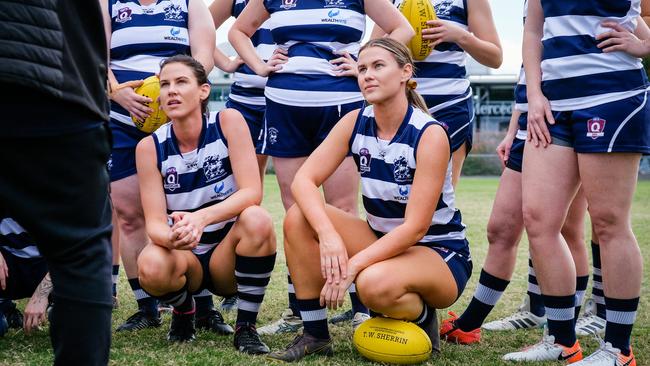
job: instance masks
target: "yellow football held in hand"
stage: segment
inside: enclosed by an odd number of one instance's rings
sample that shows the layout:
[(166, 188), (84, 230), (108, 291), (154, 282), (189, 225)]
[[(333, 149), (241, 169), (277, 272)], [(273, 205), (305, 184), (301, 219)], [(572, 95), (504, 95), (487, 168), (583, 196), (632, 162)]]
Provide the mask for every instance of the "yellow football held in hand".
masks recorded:
[(425, 23), (429, 20), (437, 19), (434, 9), (430, 0), (403, 0), (399, 7), (399, 9), (408, 21), (415, 31), (415, 35), (407, 45), (410, 49), (415, 60), (422, 61), (431, 53), (432, 49), (431, 44), (433, 40), (422, 40), (422, 30), (429, 26)]
[(168, 120), (166, 115), (160, 107), (158, 97), (159, 99), (160, 89), (159, 78), (154, 75), (145, 79), (142, 85), (135, 89), (135, 93), (149, 98), (153, 101), (146, 105), (154, 111), (143, 121), (138, 120), (132, 116), (132, 119), (138, 129), (146, 133), (152, 133), (154, 131)]
[(420, 363), (426, 361), (430, 357), (432, 350), (432, 344), (427, 334), (419, 327), (414, 323), (395, 319), (380, 317), (375, 317), (364, 322), (355, 330), (353, 337), (353, 342), (357, 350), (365, 357), (373, 361), (382, 363), (401, 364), (407, 364)]

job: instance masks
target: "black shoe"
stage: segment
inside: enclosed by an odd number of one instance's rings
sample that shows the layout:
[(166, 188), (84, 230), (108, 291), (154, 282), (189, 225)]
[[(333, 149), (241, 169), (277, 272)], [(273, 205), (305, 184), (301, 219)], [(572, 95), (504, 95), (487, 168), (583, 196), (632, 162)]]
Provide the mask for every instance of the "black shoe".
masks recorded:
[(327, 356), (333, 356), (332, 339), (320, 339), (303, 332), (303, 334), (298, 336), (289, 344), (285, 350), (271, 353), (267, 357), (271, 359), (289, 362), (299, 361), (308, 355), (315, 354)]
[(432, 346), (432, 351), (435, 352), (440, 353), (440, 336), (438, 318), (436, 309), (426, 305), (424, 305), (428, 307), (428, 311), (434, 312), (431, 320), (424, 324), (419, 325), (425, 332), (428, 336), (431, 342)]
[(139, 310), (128, 318), (125, 323), (121, 324), (115, 331), (133, 331), (148, 328), (156, 328), (161, 326), (162, 322), (160, 318), (157, 314), (153, 315), (152, 314), (148, 314), (141, 310)]
[(234, 337), (234, 346), (238, 351), (249, 354), (256, 355), (269, 353), (270, 351), (269, 347), (261, 341), (260, 337), (255, 327), (250, 324), (246, 324), (237, 326)]
[(352, 320), (354, 316), (353, 310), (351, 309), (349, 310), (344, 312), (336, 315), (329, 319), (329, 323), (334, 324), (336, 324)]
[(221, 302), (220, 307), (222, 311), (228, 312), (236, 310), (238, 306), (238, 299), (237, 295), (233, 295), (233, 296), (226, 297), (225, 296)]
[(15, 303), (4, 313), (9, 329), (23, 329), (23, 322), (24, 318), (22, 313), (16, 308)]
[(169, 333), (168, 331), (167, 339), (172, 342), (190, 342), (194, 340), (196, 332), (195, 325), (195, 312), (187, 314), (179, 313), (173, 310), (172, 314), (172, 318)]
[(233, 334), (234, 332), (233, 328), (229, 325), (225, 323), (222, 315), (215, 309), (211, 309), (206, 316), (198, 317), (196, 319), (196, 328), (211, 331), (217, 334), (222, 335), (226, 335)]

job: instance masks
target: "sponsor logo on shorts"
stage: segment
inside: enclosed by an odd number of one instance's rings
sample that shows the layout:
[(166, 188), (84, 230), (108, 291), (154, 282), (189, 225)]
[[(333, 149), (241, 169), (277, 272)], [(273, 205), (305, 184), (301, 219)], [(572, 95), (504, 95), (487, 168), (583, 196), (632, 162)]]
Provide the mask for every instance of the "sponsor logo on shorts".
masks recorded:
[(280, 7), (286, 10), (296, 7), (297, 3), (297, 0), (282, 0), (282, 3)]
[(180, 188), (180, 184), (178, 182), (178, 173), (175, 167), (168, 167), (165, 174), (164, 185), (164, 189), (168, 190), (172, 192), (177, 189)]
[(344, 0), (325, 0), (325, 8), (346, 8), (346, 6)]
[(595, 140), (596, 139), (604, 136), (604, 131), (606, 120), (596, 117), (588, 120), (587, 123), (587, 132), (586, 136), (591, 138)]
[(223, 165), (223, 160), (218, 156), (210, 156), (206, 157), (203, 163), (203, 171), (207, 182), (211, 182), (220, 178), (226, 175), (226, 171)]
[(178, 42), (187, 43), (187, 38), (178, 36), (181, 34), (181, 29), (177, 27), (172, 27), (170, 30), (170, 35), (164, 37), (165, 40)]
[(279, 132), (276, 128), (272, 127), (268, 129), (268, 141), (270, 144), (274, 144), (277, 143), (278, 138), (278, 134)]
[(132, 11), (129, 7), (125, 7), (120, 9), (119, 8), (115, 21), (119, 23), (124, 23), (131, 20), (132, 19), (131, 15)]
[(406, 159), (404, 156), (400, 156), (394, 160), (393, 164), (394, 168), (393, 167), (394, 178), (395, 182), (400, 183), (410, 182), (412, 179), (411, 173)]
[(359, 152), (359, 169), (361, 174), (362, 174), (370, 172), (371, 168), (371, 155), (368, 149), (366, 148), (362, 148)]
[(182, 13), (183, 13), (181, 6), (176, 4), (170, 4), (163, 9), (165, 13), (164, 17), (165, 16), (164, 20), (178, 22), (184, 21), (185, 20)]

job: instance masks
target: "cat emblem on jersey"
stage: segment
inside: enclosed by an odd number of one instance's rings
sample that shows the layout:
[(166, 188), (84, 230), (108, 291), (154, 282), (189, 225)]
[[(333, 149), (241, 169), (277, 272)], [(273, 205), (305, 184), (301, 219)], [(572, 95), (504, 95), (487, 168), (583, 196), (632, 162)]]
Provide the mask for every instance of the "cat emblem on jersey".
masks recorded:
[(119, 23), (124, 23), (131, 20), (132, 19), (131, 14), (132, 14), (132, 10), (128, 7), (123, 7), (125, 8), (118, 9), (118, 12), (115, 21)]
[(164, 189), (168, 190), (172, 192), (177, 189), (180, 188), (180, 184), (178, 182), (178, 173), (175, 167), (170, 167), (166, 170), (164, 182), (165, 181), (164, 185)]
[(596, 139), (604, 136), (604, 131), (606, 120), (602, 119), (598, 117), (591, 118), (587, 122), (587, 137), (590, 137), (595, 140)]
[(286, 10), (293, 8), (297, 6), (297, 0), (282, 0), (282, 3), (280, 7)]
[(173, 21), (177, 22), (184, 21), (183, 15), (182, 14), (182, 10), (180, 5), (170, 4), (163, 9), (165, 13), (164, 16), (164, 20), (169, 21)]
[(223, 167), (223, 162), (218, 155), (216, 156), (210, 156), (206, 157), (203, 163), (203, 171), (207, 182), (211, 182), (223, 176), (227, 173)]
[(407, 160), (404, 156), (400, 156), (394, 160), (393, 164), (393, 168), (394, 178), (395, 182), (400, 183), (410, 182), (412, 178), (411, 175)]
[(441, 18), (449, 18), (451, 13), (451, 11), (453, 4), (453, 0), (444, 0), (434, 5), (435, 12), (438, 17)]
[(325, 0), (325, 8), (346, 8), (345, 1), (343, 0)]
[(366, 148), (362, 148), (359, 152), (359, 169), (361, 174), (362, 174), (370, 172), (371, 168), (371, 155), (368, 149)]

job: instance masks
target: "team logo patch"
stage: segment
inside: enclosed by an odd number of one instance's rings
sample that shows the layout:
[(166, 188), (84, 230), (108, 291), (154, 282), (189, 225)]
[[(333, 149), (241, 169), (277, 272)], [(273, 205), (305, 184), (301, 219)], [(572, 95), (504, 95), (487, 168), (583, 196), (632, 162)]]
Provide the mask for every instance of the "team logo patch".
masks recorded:
[(297, 0), (282, 0), (282, 3), (280, 7), (286, 10), (293, 8), (297, 6)]
[(163, 188), (172, 192), (177, 189), (180, 188), (180, 184), (178, 182), (178, 173), (175, 167), (171, 167), (166, 170)]
[(407, 161), (404, 156), (400, 156), (392, 162), (394, 166), (393, 170), (395, 183), (396, 182), (400, 183), (404, 182), (408, 182), (412, 179), (409, 166)]
[(330, 8), (334, 7), (339, 8), (346, 8), (345, 1), (343, 0), (325, 0), (325, 8)]
[(278, 134), (279, 132), (276, 128), (272, 127), (268, 129), (268, 141), (270, 144), (274, 144), (277, 143), (278, 138)]
[(172, 4), (170, 4), (163, 9), (165, 13), (164, 16), (164, 20), (169, 21), (173, 21), (178, 22), (183, 21), (185, 20), (182, 14), (183, 13), (182, 9), (180, 5)]
[(437, 17), (442, 18), (449, 19), (451, 14), (451, 10), (453, 6), (453, 0), (444, 0), (434, 5), (435, 12), (437, 16)]
[(210, 182), (224, 176), (227, 173), (223, 167), (223, 163), (219, 156), (210, 156), (206, 157), (203, 163), (203, 170), (206, 180), (206, 182)]
[(131, 20), (132, 19), (131, 15), (132, 11), (129, 7), (125, 7), (120, 9), (119, 8), (115, 21), (119, 23), (124, 23)]
[(359, 152), (359, 169), (361, 174), (362, 174), (370, 172), (371, 168), (371, 155), (368, 149), (366, 148), (362, 148)]
[(587, 137), (590, 137), (595, 140), (596, 139), (604, 136), (604, 131), (606, 120), (596, 117), (588, 120), (587, 123)]

